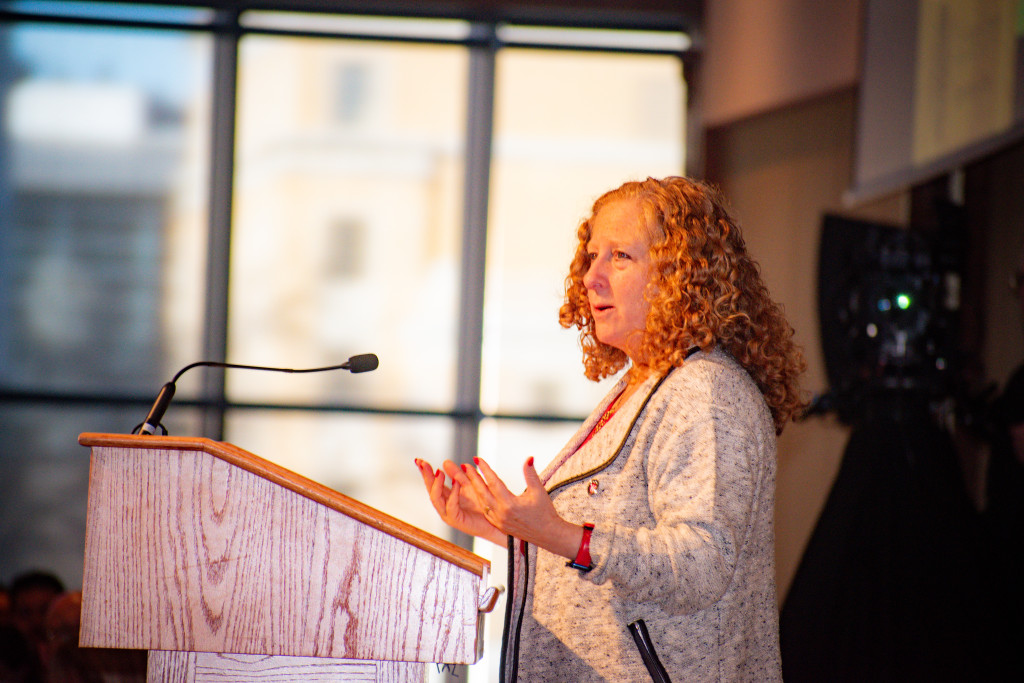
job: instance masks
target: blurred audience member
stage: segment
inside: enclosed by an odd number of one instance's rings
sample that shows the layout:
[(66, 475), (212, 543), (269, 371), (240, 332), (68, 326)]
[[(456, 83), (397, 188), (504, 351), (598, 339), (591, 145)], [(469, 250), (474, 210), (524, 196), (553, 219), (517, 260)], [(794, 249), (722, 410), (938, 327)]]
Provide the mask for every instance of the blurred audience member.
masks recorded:
[[(1024, 666), (1019, 655), (1024, 644), (1024, 527), (1024, 362), (1010, 375), (993, 407), (993, 439), (989, 463), (986, 516), (991, 537), (994, 574), (991, 583), (996, 592), (993, 611), (997, 626), (997, 649), (1007, 676), (1005, 680), (1024, 680)], [(1022, 322), (1024, 322), (1024, 250), (1022, 250), (1017, 266), (1010, 278), (1010, 288), (1018, 303)]]
[(45, 654), (46, 635), (46, 616), (52, 602), (66, 591), (63, 584), (54, 574), (43, 571), (30, 571), (17, 576), (12, 580), (9, 591), (13, 624), (29, 641), (37, 658), (41, 661)]
[(14, 578), (9, 591), (11, 619), (5, 624), (0, 618), (0, 683), (143, 683), (146, 679), (147, 652), (140, 650), (79, 648), (82, 613), (82, 591), (65, 592), (63, 585), (52, 573), (34, 570)]
[(82, 592), (72, 591), (64, 594), (53, 601), (46, 615), (47, 644), (44, 659), (44, 682), (51, 683), (142, 683), (146, 680), (147, 652), (136, 650), (85, 648), (79, 647), (82, 610)]
[(28, 638), (17, 628), (10, 623), (0, 624), (0, 680), (4, 683), (40, 683), (42, 679), (41, 665), (38, 656)]
[(0, 626), (12, 625), (12, 618), (9, 592), (5, 585), (0, 585)]
[(82, 600), (80, 590), (63, 594), (54, 600), (50, 606), (45, 617), (45, 625), (47, 637), (43, 659), (45, 675), (45, 680), (49, 683), (99, 683), (102, 679), (99, 674), (90, 672), (90, 665), (82, 654), (88, 651), (79, 648), (79, 638)]

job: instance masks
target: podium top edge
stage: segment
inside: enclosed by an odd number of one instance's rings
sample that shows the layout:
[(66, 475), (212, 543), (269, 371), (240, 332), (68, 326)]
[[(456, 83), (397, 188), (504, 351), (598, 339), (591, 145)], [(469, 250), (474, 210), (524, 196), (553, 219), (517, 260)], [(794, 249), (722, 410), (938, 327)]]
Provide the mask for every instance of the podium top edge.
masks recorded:
[(428, 552), (484, 578), (490, 567), (489, 561), (467, 550), (323, 485), (231, 444), (202, 437), (186, 437), (120, 434), (82, 433), (77, 440), (80, 445), (92, 448), (120, 448), (154, 450), (200, 451), (239, 467), (323, 505)]

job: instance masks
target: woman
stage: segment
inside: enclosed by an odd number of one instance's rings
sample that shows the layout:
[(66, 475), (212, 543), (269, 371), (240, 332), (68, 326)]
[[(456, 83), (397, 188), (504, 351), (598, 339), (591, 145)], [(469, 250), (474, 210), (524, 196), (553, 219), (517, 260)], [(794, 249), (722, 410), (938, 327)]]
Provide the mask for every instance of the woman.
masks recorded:
[[(560, 323), (580, 329), (586, 377), (596, 381), (629, 368), (545, 472), (538, 474), (530, 457), (524, 466), (527, 488), (514, 496), (482, 459), (473, 467), (445, 462), (441, 471), (417, 461), (435, 509), (453, 527), (510, 547), (510, 584), (501, 667), (505, 681), (649, 680), (659, 666), (675, 681), (780, 681), (773, 537), (776, 435), (804, 407), (796, 386), (804, 364), (779, 307), (772, 302), (735, 223), (712, 188), (682, 177), (628, 183), (600, 197), (577, 232), (578, 246), (570, 268)], [(628, 625), (644, 623), (659, 662), (644, 659)]]

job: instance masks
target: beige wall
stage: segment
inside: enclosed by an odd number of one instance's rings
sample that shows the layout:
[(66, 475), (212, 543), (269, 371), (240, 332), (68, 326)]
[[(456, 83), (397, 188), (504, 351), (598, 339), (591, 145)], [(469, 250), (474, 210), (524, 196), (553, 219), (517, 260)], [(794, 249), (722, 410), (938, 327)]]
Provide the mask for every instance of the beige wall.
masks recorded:
[[(853, 212), (842, 208), (841, 195), (848, 188), (854, 111), (854, 91), (849, 89), (708, 132), (708, 178), (720, 186), (742, 224), (750, 251), (761, 264), (766, 281), (775, 298), (782, 303), (809, 364), (803, 387), (813, 395), (826, 391), (827, 383), (818, 331), (817, 302), (817, 251), (822, 218), (828, 212), (895, 223), (904, 222), (906, 199), (901, 196), (889, 197)], [(836, 474), (850, 430), (831, 417), (815, 417), (788, 427), (780, 439), (777, 516), (777, 556), (780, 599), (784, 598)]]
[[(784, 307), (809, 364), (803, 387), (812, 395), (827, 390), (816, 309), (817, 246), (823, 213), (841, 210), (841, 196), (849, 187), (859, 32), (860, 3), (847, 0), (708, 0), (705, 11), (706, 47), (701, 77), (702, 120), (708, 131), (705, 142), (706, 176), (721, 187), (743, 227), (750, 251), (760, 263), (769, 288)], [(784, 599), (836, 474), (850, 430), (832, 417), (817, 417), (788, 427), (780, 439), (776, 516), (777, 575), (780, 601)], [(886, 220), (899, 217), (903, 201), (896, 197), (863, 210), (866, 217)]]
[(1024, 360), (1024, 328), (1019, 300), (1012, 296), (1008, 287), (1008, 277), (1017, 268), (1024, 253), (1024, 141), (978, 165), (972, 172), (981, 174), (978, 191), (981, 196), (976, 198), (982, 205), (984, 234), (980, 235), (984, 245), (984, 290), (987, 295), (983, 325), (983, 359), (985, 374), (990, 381), (1002, 385), (1016, 366)]
[(705, 4), (705, 60), (702, 77), (705, 84), (701, 115), (706, 125), (717, 126), (852, 86), (858, 78), (860, 41), (861, 2), (856, 0), (707, 0)]

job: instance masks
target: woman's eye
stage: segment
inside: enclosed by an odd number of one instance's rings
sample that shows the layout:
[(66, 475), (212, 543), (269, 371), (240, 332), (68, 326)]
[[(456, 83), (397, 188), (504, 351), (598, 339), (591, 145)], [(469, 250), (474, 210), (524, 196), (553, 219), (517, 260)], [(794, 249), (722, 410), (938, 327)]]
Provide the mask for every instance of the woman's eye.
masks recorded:
[(616, 259), (628, 259), (631, 257), (626, 252), (622, 251), (617, 251), (613, 252), (613, 254)]

